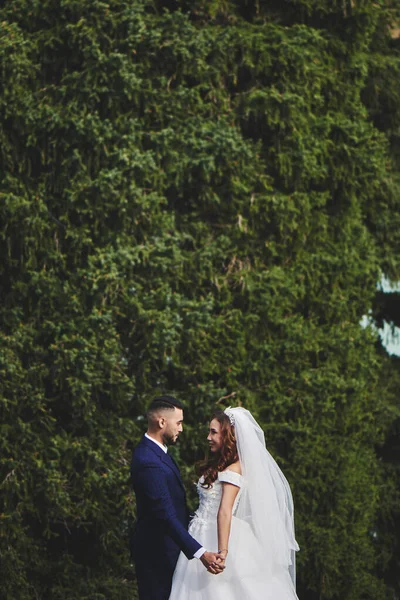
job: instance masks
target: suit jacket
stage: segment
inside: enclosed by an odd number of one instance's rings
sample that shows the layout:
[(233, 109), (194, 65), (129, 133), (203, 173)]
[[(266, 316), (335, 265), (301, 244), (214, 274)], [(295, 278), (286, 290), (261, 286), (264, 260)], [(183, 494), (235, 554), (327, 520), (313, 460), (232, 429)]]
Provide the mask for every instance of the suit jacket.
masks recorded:
[(160, 563), (160, 568), (174, 569), (176, 563), (181, 550), (190, 560), (201, 546), (187, 531), (189, 519), (186, 503), (186, 493), (180, 475), (178, 467), (169, 454), (164, 452), (159, 446), (144, 436), (134, 451), (131, 466), (131, 476), (137, 504), (137, 520), (135, 530), (132, 539), (132, 552), (134, 560), (143, 562), (149, 560), (154, 564)]

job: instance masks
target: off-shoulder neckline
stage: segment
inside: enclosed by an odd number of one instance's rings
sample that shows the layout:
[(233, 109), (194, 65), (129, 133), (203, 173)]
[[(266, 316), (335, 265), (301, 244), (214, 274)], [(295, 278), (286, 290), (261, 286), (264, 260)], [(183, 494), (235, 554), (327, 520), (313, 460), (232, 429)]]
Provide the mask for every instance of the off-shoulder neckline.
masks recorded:
[(224, 473), (228, 472), (230, 473), (234, 473), (234, 474), (239, 476), (242, 477), (242, 474), (239, 473), (235, 471), (228, 469), (223, 470), (225, 471), (218, 472), (220, 473)]

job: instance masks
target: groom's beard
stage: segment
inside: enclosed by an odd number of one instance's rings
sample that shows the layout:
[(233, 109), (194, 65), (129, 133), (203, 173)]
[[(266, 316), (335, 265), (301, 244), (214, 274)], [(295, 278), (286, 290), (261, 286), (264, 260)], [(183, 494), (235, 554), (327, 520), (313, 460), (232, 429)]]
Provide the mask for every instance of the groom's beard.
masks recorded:
[(178, 436), (176, 437), (170, 434), (164, 434), (163, 439), (165, 445), (168, 446), (176, 444), (178, 437)]

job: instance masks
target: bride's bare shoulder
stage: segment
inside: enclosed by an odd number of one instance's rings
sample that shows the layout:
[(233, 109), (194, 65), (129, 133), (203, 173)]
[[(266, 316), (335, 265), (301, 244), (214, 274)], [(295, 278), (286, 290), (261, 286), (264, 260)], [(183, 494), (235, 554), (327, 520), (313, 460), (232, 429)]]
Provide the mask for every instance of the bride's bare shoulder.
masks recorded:
[(227, 470), (230, 470), (240, 474), (241, 476), (242, 472), (240, 462), (241, 461), (238, 461), (232, 464), (227, 467)]

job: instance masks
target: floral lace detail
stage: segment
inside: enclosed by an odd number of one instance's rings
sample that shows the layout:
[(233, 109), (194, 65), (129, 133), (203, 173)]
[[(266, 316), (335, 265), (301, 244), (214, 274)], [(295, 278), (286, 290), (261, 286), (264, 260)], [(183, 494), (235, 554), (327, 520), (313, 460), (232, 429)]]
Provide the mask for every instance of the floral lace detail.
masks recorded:
[[(210, 488), (206, 488), (201, 485), (205, 479), (201, 477), (196, 485), (199, 498), (199, 507), (195, 513), (191, 525), (201, 529), (215, 526), (222, 495), (222, 485), (221, 481), (231, 483), (238, 487), (242, 487), (242, 476), (235, 472), (227, 470), (218, 474), (218, 479), (214, 482)], [(240, 490), (235, 500), (233, 511), (234, 515), (239, 501), (241, 490)]]

